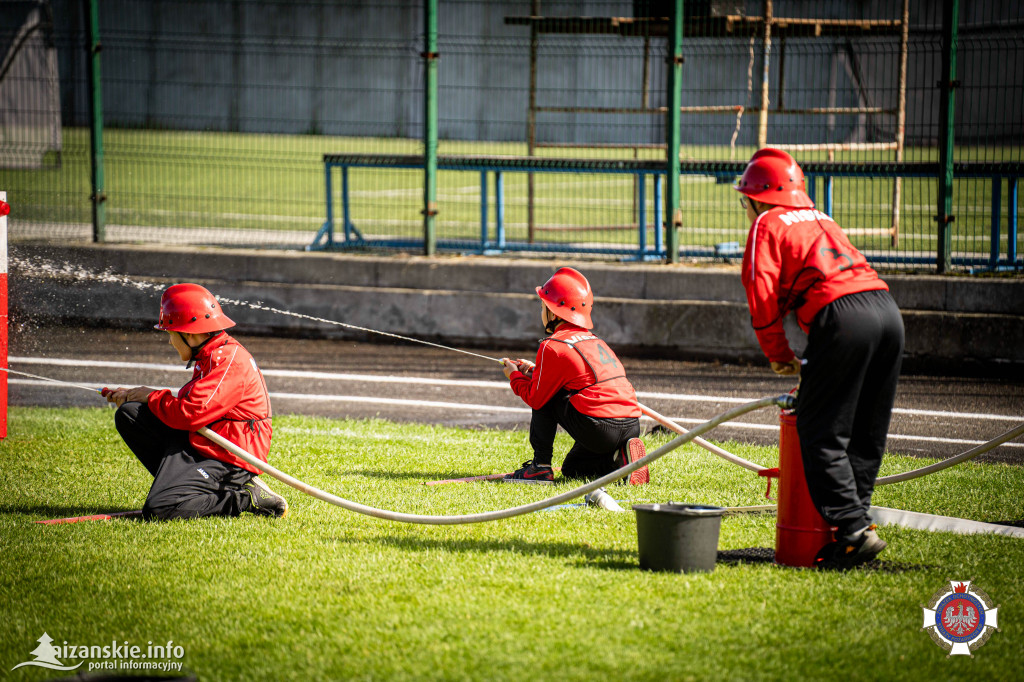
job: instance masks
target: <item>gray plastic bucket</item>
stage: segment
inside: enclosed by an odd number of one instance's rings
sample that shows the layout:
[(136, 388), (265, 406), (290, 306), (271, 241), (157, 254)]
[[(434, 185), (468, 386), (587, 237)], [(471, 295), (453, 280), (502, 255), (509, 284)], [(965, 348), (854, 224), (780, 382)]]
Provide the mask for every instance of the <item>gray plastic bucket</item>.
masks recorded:
[(632, 506), (636, 512), (640, 568), (648, 570), (679, 572), (709, 572), (714, 570), (717, 557), (717, 550), (722, 516), (726, 510), (720, 507), (673, 503), (663, 504), (641, 504)]

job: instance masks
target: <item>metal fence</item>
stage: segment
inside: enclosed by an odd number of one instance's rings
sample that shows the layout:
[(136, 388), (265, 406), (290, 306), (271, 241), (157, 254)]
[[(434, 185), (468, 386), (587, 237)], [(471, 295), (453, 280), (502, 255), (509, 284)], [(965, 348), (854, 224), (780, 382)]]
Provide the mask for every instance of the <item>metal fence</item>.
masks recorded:
[(513, 1), (467, 0), (297, 3), (265, 0), (25, 0), (0, 3), (0, 188), (9, 191), (11, 239), (88, 240), (315, 248), (451, 249), (467, 252), (547, 252), (649, 260), (708, 259), (735, 256), (748, 229), (730, 185), (753, 150), (766, 145), (787, 148), (806, 167), (817, 204), (831, 213), (872, 260), (889, 268), (967, 271), (1024, 267), (1017, 186), (1024, 158), (1024, 6), (1008, 0), (926, 2), (922, 0), (753, 0)]

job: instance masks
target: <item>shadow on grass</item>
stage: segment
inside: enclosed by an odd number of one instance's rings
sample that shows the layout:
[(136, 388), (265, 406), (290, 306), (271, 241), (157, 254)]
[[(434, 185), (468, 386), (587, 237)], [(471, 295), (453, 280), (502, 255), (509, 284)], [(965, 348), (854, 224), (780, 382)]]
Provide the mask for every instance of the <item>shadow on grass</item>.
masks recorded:
[(573, 563), (581, 563), (589, 567), (620, 569), (637, 569), (636, 551), (606, 548), (596, 548), (584, 543), (577, 544), (560, 542), (531, 542), (518, 539), (500, 540), (485, 540), (465, 539), (443, 540), (388, 535), (373, 539), (335, 538), (336, 543), (379, 543), (406, 550), (417, 551), (440, 550), (452, 552), (471, 552), (480, 553), (507, 552), (566, 559)]
[[(578, 544), (558, 542), (530, 542), (518, 539), (502, 540), (476, 540), (472, 539), (444, 540), (388, 535), (373, 540), (364, 538), (335, 538), (334, 542), (350, 544), (376, 542), (410, 551), (442, 550), (452, 552), (469, 552), (486, 553), (498, 551), (566, 559), (572, 565), (611, 570), (639, 570), (638, 552), (631, 550), (594, 548), (585, 543)], [(730, 565), (775, 565), (775, 553), (773, 548), (754, 547), (739, 549), (717, 551), (717, 564)], [(874, 560), (852, 570), (896, 574), (931, 569), (931, 566)], [(813, 570), (799, 568), (795, 570)]]
[(717, 556), (717, 563), (732, 565), (749, 564), (774, 564), (775, 552), (770, 548), (753, 547), (740, 549), (718, 551)]
[[(414, 479), (423, 483), (442, 481), (486, 475), (479, 472), (467, 473), (408, 471), (403, 472), (349, 469), (351, 470), (332, 469), (323, 473), (337, 477), (349, 476), (390, 480), (407, 479)], [(476, 481), (485, 484), (488, 481)]]
[[(721, 564), (734, 565), (748, 565), (767, 564), (774, 565), (775, 559), (775, 552), (773, 548), (753, 547), (740, 549), (719, 551), (717, 555), (717, 562)], [(874, 560), (853, 569), (847, 569), (853, 571), (866, 571), (896, 574), (930, 569), (935, 567), (926, 565), (908, 564), (888, 561)]]
[(0, 514), (14, 514), (31, 517), (41, 516), (43, 518), (31, 520), (44, 520), (131, 512), (135, 512), (138, 508), (86, 506), (30, 505), (23, 506), (15, 505), (0, 505)]
[(133, 674), (128, 675), (80, 672), (71, 677), (51, 678), (49, 682), (94, 682), (196, 682), (199, 678), (193, 674), (178, 675), (174, 674), (168, 675), (147, 673), (143, 675)]

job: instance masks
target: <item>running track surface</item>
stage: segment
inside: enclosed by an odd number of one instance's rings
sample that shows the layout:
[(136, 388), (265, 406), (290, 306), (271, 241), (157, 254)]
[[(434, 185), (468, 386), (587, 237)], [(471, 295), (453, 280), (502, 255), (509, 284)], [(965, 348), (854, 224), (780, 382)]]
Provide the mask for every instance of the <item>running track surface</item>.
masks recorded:
[[(425, 346), (357, 343), (348, 341), (249, 337), (238, 335), (264, 370), (276, 414), (301, 414), (348, 418), (378, 417), (393, 420), (461, 426), (526, 429), (531, 412), (509, 389), (498, 363)], [(1000, 379), (903, 376), (900, 385), (887, 449), (900, 454), (946, 457), (963, 452), (1024, 422), (1024, 383)], [(180, 387), (189, 377), (163, 333), (57, 327), (13, 328), (10, 343), (10, 368), (93, 387), (122, 386)], [(749, 367), (652, 359), (622, 358), (641, 403), (690, 427), (743, 402), (790, 391), (795, 381), (774, 376), (766, 365)], [(102, 399), (83, 390), (11, 375), (10, 405), (81, 406), (103, 404)], [(708, 434), (708, 439), (777, 444), (777, 412), (768, 409), (749, 414)], [(1024, 442), (1019, 439), (982, 456), (979, 461), (1024, 462)], [(484, 355), (533, 358), (536, 348), (472, 349)]]

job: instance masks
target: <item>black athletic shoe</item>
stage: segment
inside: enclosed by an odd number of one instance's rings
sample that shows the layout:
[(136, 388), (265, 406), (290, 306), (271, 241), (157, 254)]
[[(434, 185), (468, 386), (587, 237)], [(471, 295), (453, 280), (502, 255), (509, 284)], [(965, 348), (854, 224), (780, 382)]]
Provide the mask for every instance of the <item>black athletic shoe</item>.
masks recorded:
[[(632, 438), (626, 442), (616, 455), (616, 460), (617, 468), (621, 468), (644, 457), (646, 453), (645, 447), (641, 439), (637, 438)], [(640, 485), (647, 484), (650, 480), (649, 470), (647, 466), (643, 466), (630, 474), (628, 478), (620, 479), (619, 484)]]
[(502, 481), (512, 483), (543, 484), (548, 485), (554, 484), (553, 475), (553, 471), (551, 465), (535, 465), (531, 459), (530, 461), (524, 462), (520, 469), (505, 476)]
[(257, 475), (248, 481), (243, 487), (249, 492), (251, 503), (247, 511), (254, 514), (279, 518), (286, 516), (289, 510), (288, 503), (284, 497), (273, 492)]
[(871, 561), (887, 547), (887, 543), (880, 539), (875, 531), (877, 525), (873, 524), (862, 532), (853, 536), (847, 536), (826, 545), (819, 552), (815, 559), (815, 567), (830, 570), (845, 570)]

